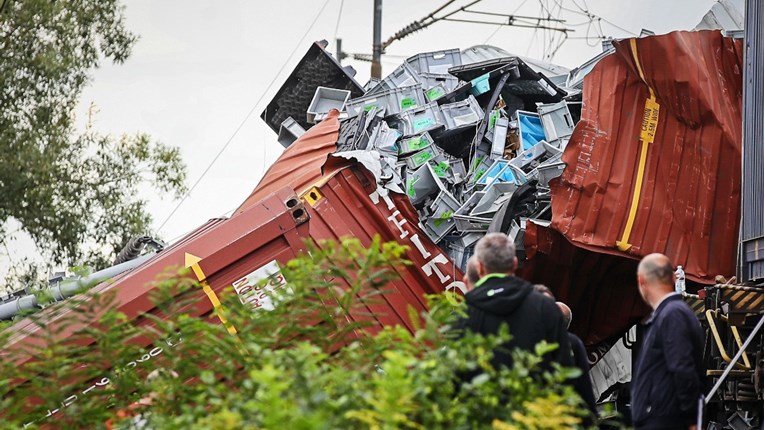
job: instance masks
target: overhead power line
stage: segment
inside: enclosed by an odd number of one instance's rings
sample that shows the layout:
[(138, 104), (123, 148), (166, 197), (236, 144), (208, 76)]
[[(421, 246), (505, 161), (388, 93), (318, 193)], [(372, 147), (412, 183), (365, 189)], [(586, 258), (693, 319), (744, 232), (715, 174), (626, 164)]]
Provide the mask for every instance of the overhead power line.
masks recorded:
[[(440, 21), (451, 22), (459, 22), (477, 24), (484, 24), (502, 26), (511, 26), (524, 28), (543, 29), (565, 33), (571, 32), (575, 30), (568, 28), (549, 25), (552, 24), (564, 24), (565, 20), (548, 16), (544, 17), (519, 16), (512, 14), (505, 14), (492, 12), (473, 10), (469, 9), (483, 0), (474, 0), (463, 6), (457, 8), (438, 16), (437, 15), (449, 7), (454, 1), (447, 2), (439, 8), (422, 18), (407, 25), (385, 41), (382, 45), (383, 50), (397, 40), (403, 39), (411, 34), (424, 29)], [(507, 18), (507, 22), (483, 21), (474, 19), (458, 17), (453, 16), (459, 13), (484, 15)]]
[(232, 134), (208, 165), (200, 176), (189, 189), (171, 212), (155, 231), (155, 234), (165, 226), (187, 199), (191, 193), (199, 184), (240, 131), (255, 111), (261, 102), (288, 64), (290, 60), (301, 46), (304, 40), (314, 26), (325, 9), (330, 0), (326, 0), (307, 29), (274, 77)]

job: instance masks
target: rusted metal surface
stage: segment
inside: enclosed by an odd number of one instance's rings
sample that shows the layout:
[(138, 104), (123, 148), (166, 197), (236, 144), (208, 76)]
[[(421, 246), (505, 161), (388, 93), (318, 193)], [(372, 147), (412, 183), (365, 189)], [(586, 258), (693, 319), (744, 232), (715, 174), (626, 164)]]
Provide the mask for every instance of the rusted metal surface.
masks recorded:
[[(205, 282), (214, 295), (232, 294), (227, 288), (273, 261), (284, 264), (305, 249), (306, 239), (319, 244), (322, 239), (337, 239), (349, 236), (358, 238), (367, 246), (376, 234), (385, 241), (396, 240), (409, 247), (405, 257), (414, 263), (410, 266), (396, 268), (401, 278), (390, 283), (387, 294), (379, 296), (376, 301), (365, 302), (367, 312), (355, 312), (351, 318), (373, 322), (368, 330), (375, 332), (387, 325), (401, 325), (413, 330), (407, 310), (410, 306), (419, 312), (426, 309), (425, 295), (451, 289), (463, 290), (462, 275), (445, 254), (417, 227), (417, 216), (406, 196), (389, 194), (377, 186), (373, 176), (359, 164), (334, 158), (324, 172), (332, 172), (324, 177), (318, 167), (319, 174), (312, 186), (303, 185), (308, 176), (293, 175), (284, 180), (274, 177), (264, 179), (264, 185), (254, 191), (253, 197), (269, 191), (268, 196), (256, 202), (249, 200), (232, 218), (212, 220), (141, 266), (111, 282), (94, 287), (93, 293), (116, 292), (117, 309), (138, 324), (150, 323), (142, 314), (158, 312), (151, 298), (157, 276), (174, 274), (173, 270), (194, 264), (188, 276)], [(14, 326), (14, 333), (8, 345), (9, 349), (20, 349), (40, 342), (34, 335), (40, 328), (28, 320)], [(207, 316), (216, 321), (209, 292), (201, 289), (193, 293), (192, 304), (181, 310), (197, 316)], [(337, 121), (336, 115), (324, 122), (312, 136), (336, 135)], [(313, 140), (295, 142), (290, 149), (304, 147), (307, 160), (317, 153)], [(271, 170), (277, 172), (296, 158), (286, 152)], [(55, 327), (70, 310), (56, 315), (49, 312), (45, 324)], [(299, 197), (292, 188), (282, 186), (290, 182), (288, 178), (307, 190)], [(62, 339), (80, 328), (82, 324), (72, 324), (60, 333)], [(326, 161), (326, 153), (314, 158)], [(340, 287), (344, 287), (344, 281), (337, 280)]]
[[(575, 244), (595, 251), (637, 258), (656, 251), (668, 255), (674, 264), (684, 266), (688, 279), (713, 284), (715, 275), (734, 275), (740, 212), (742, 61), (742, 41), (724, 37), (717, 31), (675, 32), (666, 35), (616, 41), (616, 53), (603, 59), (585, 79), (582, 116), (563, 155), (567, 167), (560, 179), (551, 181), (553, 227)], [(640, 154), (644, 146), (646, 150), (643, 163)]]
[[(237, 214), (284, 186), (288, 186), (300, 194), (319, 180), (323, 176), (322, 168), (329, 155), (335, 151), (340, 127), (338, 118), (339, 112), (333, 109), (326, 119), (310, 129), (285, 150), (279, 158), (269, 169), (250, 195), (234, 213)], [(325, 172), (328, 176), (331, 172)]]
[(379, 298), (385, 302), (369, 307), (380, 326), (398, 324), (414, 330), (407, 315), (407, 307), (411, 306), (420, 312), (426, 309), (425, 294), (434, 294), (449, 289), (463, 290), (462, 274), (442, 250), (431, 241), (417, 226), (417, 218), (406, 196), (391, 193), (387, 195), (375, 184), (374, 177), (360, 166), (350, 166), (339, 171), (320, 186), (310, 190), (304, 196), (312, 220), (308, 224), (310, 237), (333, 239), (347, 236), (359, 238), (363, 244), (369, 244), (375, 235), (380, 235), (383, 241), (397, 241), (410, 247), (405, 257), (414, 263), (410, 266), (396, 268), (400, 278), (390, 284), (388, 293)]
[[(209, 276), (224, 272), (246, 257), (250, 257), (250, 263), (254, 265), (276, 259), (284, 263), (304, 247), (296, 228), (302, 224), (294, 217), (296, 211), (302, 210), (302, 204), (289, 208), (285, 203), (291, 199), (300, 202), (290, 189), (283, 190), (252, 206), (240, 216), (225, 220), (212, 220), (141, 266), (125, 274), (112, 282), (105, 282), (90, 290), (95, 293), (116, 291), (117, 310), (124, 313), (129, 319), (138, 319), (142, 313), (153, 312), (156, 308), (150, 297), (156, 280), (164, 274), (169, 276), (175, 270), (186, 266), (186, 253), (201, 259), (200, 264)], [(41, 329), (29, 320), (13, 326), (14, 333), (9, 341), (8, 349), (36, 343), (40, 340), (33, 335)], [(205, 315), (213, 309), (203, 290), (198, 290), (194, 315)], [(47, 311), (46, 326), (54, 327), (73, 310), (68, 310), (55, 314)], [(67, 337), (83, 326), (72, 323), (57, 336)], [(211, 284), (214, 290), (221, 290), (229, 285)]]
[(637, 288), (636, 274), (638, 261), (602, 252), (594, 252), (573, 244), (557, 231), (528, 222), (525, 235), (527, 260), (519, 272), (520, 276), (534, 283), (544, 284), (552, 290), (558, 300), (563, 301), (571, 307), (573, 318), (570, 330), (580, 336), (591, 353), (602, 343), (621, 335), (650, 312), (650, 308), (642, 301)]

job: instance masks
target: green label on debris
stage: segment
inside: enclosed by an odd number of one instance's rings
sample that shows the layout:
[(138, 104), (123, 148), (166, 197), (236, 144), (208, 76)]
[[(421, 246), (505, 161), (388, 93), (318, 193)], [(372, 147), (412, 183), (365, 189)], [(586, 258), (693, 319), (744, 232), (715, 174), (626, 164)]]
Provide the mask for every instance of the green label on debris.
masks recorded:
[(441, 214), (437, 219), (433, 221), (433, 225), (436, 227), (440, 227), (443, 223), (448, 221), (452, 217), (453, 213), (454, 212), (450, 210)]
[(486, 172), (486, 169), (481, 169), (476, 172), (475, 182), (478, 182), (481, 178)]
[(421, 136), (420, 137), (411, 139), (408, 142), (409, 148), (412, 150), (418, 150), (423, 148), (429, 145), (429, 141), (425, 138)]
[(434, 173), (441, 178), (446, 177), (449, 168), (449, 164), (447, 162), (443, 161), (442, 161), (433, 166)]
[(414, 187), (415, 183), (420, 179), (417, 177), (416, 177), (409, 179), (407, 182), (407, 195), (412, 198), (415, 197), (415, 192)]
[(494, 127), (497, 119), (499, 118), (499, 111), (495, 110), (496, 111), (492, 111), (490, 118), (488, 129), (489, 127), (489, 129)]
[(405, 98), (401, 100), (401, 108), (403, 109), (407, 109), (418, 106), (415, 100), (411, 98)]
[(478, 167), (485, 157), (486, 156), (482, 156), (476, 158), (473, 163), (470, 170), (473, 171), (475, 171)]
[(445, 92), (439, 87), (437, 86), (430, 89), (426, 92), (426, 96), (430, 102), (437, 99), (445, 95)]
[(375, 104), (369, 104), (371, 105), (367, 105), (364, 107), (364, 111), (367, 112), (371, 111), (372, 109), (377, 107), (377, 105)]
[(422, 151), (412, 156), (412, 159), (414, 163), (418, 167), (422, 165), (426, 162), (434, 157), (433, 153), (429, 151)]
[(425, 129), (430, 126), (434, 124), (434, 119), (432, 118), (420, 118), (422, 119), (418, 119), (413, 122), (413, 128), (415, 132)]

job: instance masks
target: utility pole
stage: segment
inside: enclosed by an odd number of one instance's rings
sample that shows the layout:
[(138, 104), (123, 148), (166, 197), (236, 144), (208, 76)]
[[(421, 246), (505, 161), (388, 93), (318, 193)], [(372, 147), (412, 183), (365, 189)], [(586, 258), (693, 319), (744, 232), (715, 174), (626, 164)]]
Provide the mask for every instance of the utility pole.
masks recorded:
[(336, 58), (338, 63), (341, 64), (342, 62), (343, 55), (342, 48), (342, 39), (338, 37), (335, 41), (336, 47)]
[(382, 0), (374, 0), (374, 16), (373, 39), (373, 50), (371, 70), (371, 77), (379, 79), (381, 78), (381, 55), (382, 51), (381, 32), (382, 8)]

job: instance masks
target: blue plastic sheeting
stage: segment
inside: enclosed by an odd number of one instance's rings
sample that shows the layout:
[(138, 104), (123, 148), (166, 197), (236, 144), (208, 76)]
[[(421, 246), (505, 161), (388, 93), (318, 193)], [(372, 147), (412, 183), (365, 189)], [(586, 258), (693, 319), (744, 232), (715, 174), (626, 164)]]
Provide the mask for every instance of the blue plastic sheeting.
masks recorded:
[(519, 112), (518, 115), (519, 131), (521, 135), (520, 138), (523, 145), (523, 151), (530, 149), (540, 141), (545, 139), (544, 130), (542, 126), (541, 121), (537, 115), (523, 114)]

